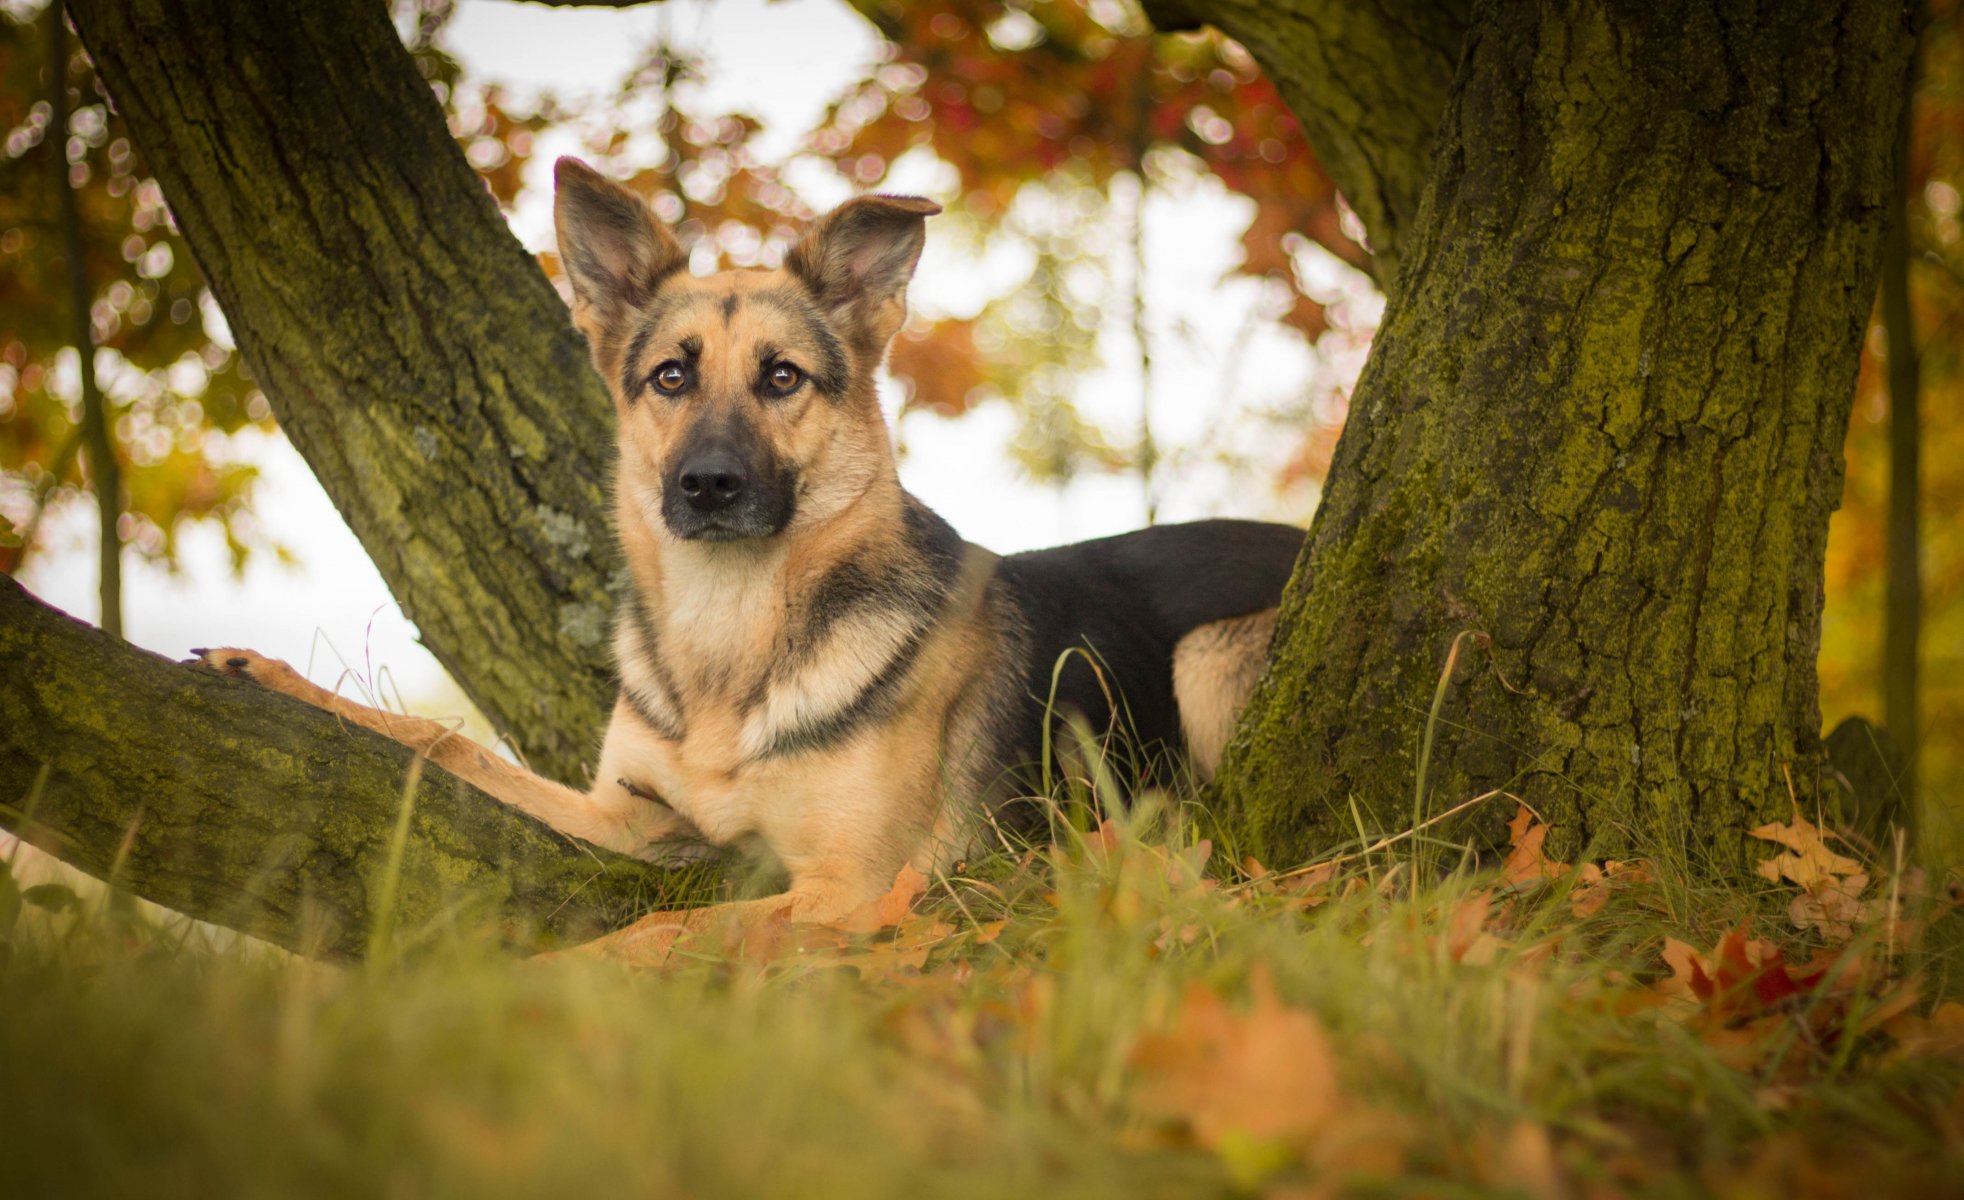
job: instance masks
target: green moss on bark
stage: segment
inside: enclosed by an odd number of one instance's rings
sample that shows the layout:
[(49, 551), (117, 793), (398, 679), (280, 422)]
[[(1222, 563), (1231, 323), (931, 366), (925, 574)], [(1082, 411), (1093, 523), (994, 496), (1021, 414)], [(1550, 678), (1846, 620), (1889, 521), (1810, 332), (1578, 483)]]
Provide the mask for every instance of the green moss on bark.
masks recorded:
[[(318, 0), (263, 4), (213, 0), (77, 0), (68, 8), (289, 439), (304, 456), (436, 657), (538, 770), (579, 785), (594, 754), (613, 687), (605, 642), (563, 614), (611, 611), (605, 583), (614, 570), (606, 491), (612, 451), (610, 404), (556, 293), (515, 238), (448, 133), (440, 107), (399, 41), (383, 3)], [(591, 532), (584, 539), (563, 536), (567, 522)]]
[(1664, 836), (1705, 845), (1720, 865), (1742, 862), (1745, 827), (1788, 810), (1787, 773), (1811, 806), (1821, 752), (1815, 678), (1826, 523), (1840, 493), (1840, 451), (1881, 229), (1893, 131), (1911, 39), (1901, 9), (1876, 0), (1778, 15), (1692, 1), (1658, 6), (1482, 5), (1474, 15), (1402, 280), (1357, 393), (1302, 565), (1285, 601), (1274, 662), (1227, 757), (1220, 786), (1227, 817), (1263, 857), (1287, 862), (1355, 834), (1350, 802), (1386, 829), (1408, 820), (1418, 742), (1448, 644), (1463, 629), (1491, 634), (1494, 651), (1466, 656), (1439, 732), (1430, 775), (1434, 806), (1504, 785), (1550, 817), (1560, 851)]
[[(375, 897), (413, 762), (407, 748), (297, 701), (140, 651), (39, 604), (10, 579), (0, 581), (0, 824), (81, 869), (176, 910), (262, 937), (297, 951), (341, 957), (359, 955), (376, 918)], [(577, 843), (484, 795), (432, 764), (417, 783), (395, 907), (397, 929), (415, 929), (464, 907), (496, 921), (515, 945), (582, 938), (624, 924), (644, 911), (697, 901), (713, 886), (714, 867), (669, 871)]]

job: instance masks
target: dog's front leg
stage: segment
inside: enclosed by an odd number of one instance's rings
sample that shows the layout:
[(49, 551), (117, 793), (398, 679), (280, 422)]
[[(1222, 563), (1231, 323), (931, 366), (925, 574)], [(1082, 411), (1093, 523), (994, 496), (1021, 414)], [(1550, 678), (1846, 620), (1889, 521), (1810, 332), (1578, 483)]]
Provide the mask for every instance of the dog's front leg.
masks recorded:
[(493, 753), (439, 721), (395, 714), (353, 702), (311, 682), (288, 664), (239, 648), (196, 650), (196, 663), (219, 673), (245, 679), (336, 714), (346, 720), (409, 746), (477, 788), (566, 834), (621, 853), (655, 861), (667, 857), (671, 847), (701, 839), (693, 825), (665, 805), (637, 794), (616, 779), (603, 777), (590, 792), (582, 792), (544, 778)]

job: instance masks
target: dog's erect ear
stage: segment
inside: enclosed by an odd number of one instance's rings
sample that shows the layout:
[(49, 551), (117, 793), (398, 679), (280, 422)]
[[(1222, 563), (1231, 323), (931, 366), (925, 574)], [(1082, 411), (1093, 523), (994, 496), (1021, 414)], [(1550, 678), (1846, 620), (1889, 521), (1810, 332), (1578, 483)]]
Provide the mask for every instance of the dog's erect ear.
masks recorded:
[(686, 257), (673, 235), (654, 218), (646, 203), (628, 188), (605, 178), (579, 159), (564, 156), (555, 163), (555, 222), (558, 244), (576, 299), (590, 305), (604, 320), (648, 299), (662, 279), (683, 266)]
[(925, 219), (942, 211), (939, 205), (918, 197), (871, 195), (850, 200), (814, 224), (787, 257), (786, 266), (809, 286), (822, 304), (849, 323), (864, 346), (883, 348), (905, 318), (905, 291), (925, 242)]

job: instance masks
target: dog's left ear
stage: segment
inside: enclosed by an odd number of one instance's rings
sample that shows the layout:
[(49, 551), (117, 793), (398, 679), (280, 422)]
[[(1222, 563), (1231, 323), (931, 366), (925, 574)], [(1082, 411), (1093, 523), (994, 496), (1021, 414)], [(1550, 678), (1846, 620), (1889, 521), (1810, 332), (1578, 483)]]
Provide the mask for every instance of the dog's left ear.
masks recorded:
[(868, 195), (850, 200), (817, 222), (787, 256), (786, 266), (807, 284), (823, 306), (848, 323), (861, 347), (879, 353), (905, 320), (905, 291), (925, 243), (925, 219), (942, 211), (939, 205), (919, 197)]

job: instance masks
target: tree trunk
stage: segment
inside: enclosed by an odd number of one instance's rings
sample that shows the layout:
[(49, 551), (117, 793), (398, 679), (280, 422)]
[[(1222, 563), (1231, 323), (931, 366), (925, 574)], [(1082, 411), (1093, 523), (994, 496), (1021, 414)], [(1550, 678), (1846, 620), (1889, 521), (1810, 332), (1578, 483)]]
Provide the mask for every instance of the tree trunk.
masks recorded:
[(408, 749), (298, 701), (140, 651), (46, 607), (10, 579), (0, 580), (0, 825), (71, 864), (175, 910), (253, 934), (299, 952), (347, 958), (361, 954), (378, 920), (410, 931), (447, 917), (461, 905), (492, 916), (515, 945), (581, 938), (622, 925), (648, 909), (687, 903), (713, 886), (713, 865), (673, 872), (573, 842), (426, 763), (415, 787), (391, 914), (381, 913), (391, 842), (412, 775)]
[(1463, 630), (1488, 634), (1492, 651), (1470, 645), (1432, 734), (1427, 810), (1500, 786), (1530, 799), (1555, 827), (1550, 849), (1619, 848), (1650, 835), (1699, 846), (1716, 869), (1740, 865), (1751, 824), (1790, 812), (1786, 774), (1811, 815), (1820, 751), (1816, 672), (1827, 521), (1842, 488), (1841, 450), (1891, 184), (1893, 142), (1911, 42), (1905, 8), (1889, 0), (1754, 9), (1705, 0), (1656, 4), (1480, 3), (1472, 19), (1402, 278), (1355, 396), (1303, 560), (1286, 596), (1272, 665), (1230, 749), (1219, 784), (1225, 817), (1266, 860), (1290, 861), (1358, 834), (1352, 803), (1379, 829), (1410, 822), (1420, 741), (1448, 647)]
[(1922, 611), (1920, 504), (1920, 370), (1909, 284), (1910, 251), (1909, 211), (1910, 103), (1906, 100), (1898, 127), (1897, 156), (1881, 262), (1880, 312), (1887, 343), (1889, 483), (1886, 535), (1886, 592), (1881, 666), (1884, 728), (1908, 767), (1898, 784), (1907, 809), (1913, 807), (1920, 735), (1919, 682)]
[(1248, 48), (1302, 124), (1312, 149), (1362, 223), (1375, 261), (1373, 276), (1387, 296), (1393, 295), (1430, 166), (1432, 145), (1464, 39), (1472, 0), (1144, 0), (1145, 12), (1159, 30), (1174, 31), (1210, 22)]
[(67, 154), (69, 122), (68, 69), (70, 59), (67, 24), (61, 5), (52, 3), (43, 18), (48, 23), (50, 94), (49, 128), (53, 133), (50, 158), (60, 216), (73, 345), (77, 353), (81, 403), (80, 439), (83, 446), (98, 517), (98, 606), (100, 627), (115, 637), (123, 637), (120, 522), (123, 492), (120, 467), (103, 396), (96, 376), (94, 335), (80, 212)]
[(606, 496), (612, 453), (610, 404), (557, 294), (518, 243), (448, 133), (441, 108), (400, 43), (380, 0), (240, 3), (235, 0), (70, 0), (70, 12), (287, 435), (309, 463), (433, 652), (475, 702), (543, 773), (580, 785), (613, 693), (606, 640), (615, 552)]

